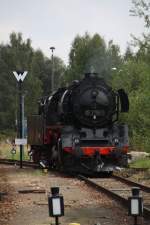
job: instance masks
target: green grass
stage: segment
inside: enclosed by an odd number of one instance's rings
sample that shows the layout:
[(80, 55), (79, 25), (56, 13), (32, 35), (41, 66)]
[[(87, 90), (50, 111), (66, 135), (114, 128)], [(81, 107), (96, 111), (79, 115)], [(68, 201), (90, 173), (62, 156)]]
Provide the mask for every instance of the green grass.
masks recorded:
[[(20, 158), (20, 148), (18, 145), (16, 148), (16, 154), (14, 155), (11, 154), (12, 146), (12, 144), (6, 143), (3, 141), (4, 142), (0, 142), (0, 158), (11, 159), (15, 160), (19, 160)], [(37, 170), (27, 170), (26, 173), (30, 175), (37, 176), (44, 176), (48, 174), (46, 173), (44, 173), (44, 171), (40, 169), (35, 169)], [(24, 146), (24, 155), (23, 160), (29, 160), (28, 151), (27, 146)], [(19, 171), (24, 173), (24, 170)]]
[(150, 170), (150, 159), (149, 158), (147, 159), (139, 159), (135, 161), (130, 164), (130, 168), (149, 168)]
[[(14, 156), (11, 152), (12, 148), (12, 145), (10, 144), (4, 143), (4, 142), (0, 144), (0, 157), (3, 158), (10, 159), (19, 160), (20, 158), (20, 149), (18, 145), (16, 148), (16, 153)], [(28, 151), (27, 146), (24, 146), (24, 149), (23, 160), (29, 160)]]

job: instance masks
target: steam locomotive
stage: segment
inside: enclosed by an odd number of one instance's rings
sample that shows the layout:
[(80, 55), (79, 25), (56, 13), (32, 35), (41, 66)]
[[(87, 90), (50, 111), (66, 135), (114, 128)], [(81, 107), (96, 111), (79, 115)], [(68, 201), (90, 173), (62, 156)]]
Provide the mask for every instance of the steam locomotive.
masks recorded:
[(129, 106), (128, 96), (122, 88), (115, 92), (107, 83), (95, 73), (87, 73), (81, 81), (76, 80), (68, 87), (60, 88), (49, 96), (41, 98), (39, 102), (39, 110), (37, 115), (28, 116), (28, 142), (31, 147), (30, 153), (32, 154), (33, 161), (47, 167), (54, 167), (72, 172), (77, 172), (90, 174), (95, 173), (101, 173), (105, 172), (110, 173), (115, 169), (119, 167), (123, 167), (127, 166), (128, 150), (128, 128), (126, 124), (120, 124), (118, 120), (120, 112), (128, 112)]

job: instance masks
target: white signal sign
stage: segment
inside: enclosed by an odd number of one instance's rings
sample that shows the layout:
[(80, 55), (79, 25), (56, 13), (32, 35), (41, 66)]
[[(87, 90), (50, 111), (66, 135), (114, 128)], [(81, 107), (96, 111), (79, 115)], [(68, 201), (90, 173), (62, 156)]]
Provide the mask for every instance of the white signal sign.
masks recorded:
[(16, 78), (18, 82), (20, 81), (24, 82), (23, 81), (25, 78), (28, 72), (29, 71), (25, 71), (22, 73), (18, 73), (15, 71), (13, 71), (13, 73)]
[(17, 138), (15, 140), (15, 145), (26, 145), (27, 143), (27, 139), (23, 138), (22, 139), (20, 138), (21, 139)]

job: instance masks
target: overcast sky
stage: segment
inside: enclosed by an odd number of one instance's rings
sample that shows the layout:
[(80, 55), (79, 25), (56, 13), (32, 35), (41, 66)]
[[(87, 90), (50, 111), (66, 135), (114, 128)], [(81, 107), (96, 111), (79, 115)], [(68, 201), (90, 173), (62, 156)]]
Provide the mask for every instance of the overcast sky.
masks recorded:
[(90, 34), (99, 33), (107, 42), (111, 39), (120, 46), (122, 52), (126, 49), (127, 43), (131, 41), (131, 33), (139, 37), (144, 30), (144, 26), (141, 19), (129, 16), (129, 10), (132, 6), (131, 0), (0, 0), (0, 42), (6, 43), (9, 39), (9, 34), (13, 31), (22, 33), (24, 38), (31, 38), (33, 48), (40, 48), (47, 56), (51, 55), (49, 48), (51, 46), (56, 46), (55, 54), (63, 59), (67, 64), (68, 58), (68, 54), (70, 50), (71, 44), (74, 38), (78, 34), (83, 35), (86, 31)]

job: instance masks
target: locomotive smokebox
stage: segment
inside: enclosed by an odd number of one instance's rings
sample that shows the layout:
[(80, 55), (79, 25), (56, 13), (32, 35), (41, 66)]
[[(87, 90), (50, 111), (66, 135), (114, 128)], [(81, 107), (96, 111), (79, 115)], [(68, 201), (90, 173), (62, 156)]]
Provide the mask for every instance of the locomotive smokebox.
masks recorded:
[(109, 124), (112, 120), (113, 115), (116, 114), (116, 106), (117, 98), (116, 94), (112, 90), (112, 88), (107, 85), (102, 78), (98, 77), (98, 73), (85, 73), (85, 78), (81, 81), (80, 81), (78, 85), (73, 87), (68, 98), (64, 96), (64, 97), (61, 102), (64, 106), (65, 110), (66, 109), (66, 105), (70, 106), (71, 104), (71, 110), (69, 109), (66, 114), (65, 118), (68, 118), (68, 115), (72, 115), (72, 121), (76, 121), (75, 123), (83, 126), (90, 127), (102, 127)]

